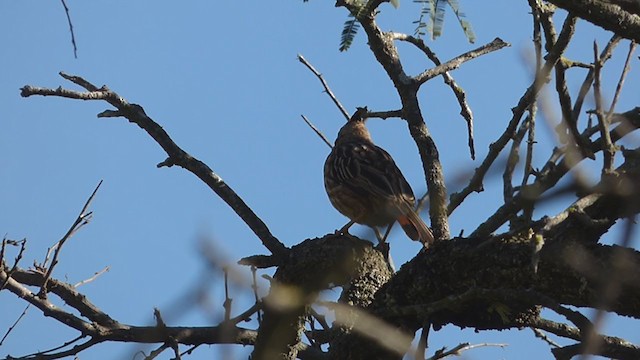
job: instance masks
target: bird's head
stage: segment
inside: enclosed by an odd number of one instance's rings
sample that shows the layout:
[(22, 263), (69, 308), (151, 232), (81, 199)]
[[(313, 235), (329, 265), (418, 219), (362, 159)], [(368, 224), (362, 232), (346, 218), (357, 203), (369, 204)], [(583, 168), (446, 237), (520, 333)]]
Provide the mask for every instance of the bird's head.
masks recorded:
[(358, 107), (356, 111), (347, 122), (339, 131), (338, 136), (336, 140), (336, 144), (343, 142), (355, 140), (364, 141), (372, 141), (370, 134), (365, 125), (368, 113), (368, 107)]

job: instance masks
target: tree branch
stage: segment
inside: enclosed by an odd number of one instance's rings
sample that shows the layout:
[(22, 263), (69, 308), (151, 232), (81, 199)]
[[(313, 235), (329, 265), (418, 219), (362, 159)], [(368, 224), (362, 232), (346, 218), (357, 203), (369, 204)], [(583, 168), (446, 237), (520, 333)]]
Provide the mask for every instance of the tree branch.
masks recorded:
[(122, 97), (105, 86), (99, 89), (94, 85), (79, 76), (71, 76), (60, 72), (62, 77), (88, 90), (88, 92), (80, 92), (59, 88), (53, 89), (24, 86), (21, 90), (21, 96), (26, 97), (37, 95), (44, 96), (54, 96), (85, 100), (102, 100), (106, 101), (116, 108), (116, 111), (108, 110), (98, 115), (98, 117), (114, 117), (119, 116), (124, 117), (144, 130), (162, 147), (169, 157), (157, 167), (177, 165), (191, 172), (199, 178), (236, 212), (239, 217), (243, 220), (262, 242), (265, 247), (276, 257), (285, 257), (288, 250), (277, 238), (273, 236), (267, 226), (227, 184), (203, 162), (193, 157), (178, 146), (170, 137), (163, 128), (149, 117), (141, 106), (129, 103)]
[(517, 127), (524, 113), (536, 100), (538, 94), (544, 83), (548, 82), (551, 71), (559, 60), (569, 43), (575, 24), (575, 18), (568, 15), (558, 40), (548, 55), (545, 64), (536, 75), (532, 83), (520, 99), (517, 106), (512, 111), (513, 115), (502, 135), (494, 142), (489, 147), (489, 152), (479, 167), (475, 169), (474, 173), (467, 186), (459, 192), (451, 195), (448, 210), (449, 215), (473, 192), (480, 192), (484, 190), (483, 185), (483, 181), (486, 174), (508, 142), (513, 138)]
[(640, 16), (628, 12), (619, 6), (607, 1), (599, 0), (584, 0), (580, 1), (566, 0), (549, 0), (549, 2), (557, 6), (566, 10), (570, 13), (625, 38), (633, 40), (637, 43), (640, 42)]
[[(402, 105), (403, 118), (407, 121), (410, 132), (417, 146), (423, 164), (423, 168), (427, 185), (430, 195), (430, 216), (435, 238), (440, 239), (448, 239), (450, 235), (448, 219), (446, 208), (447, 194), (444, 177), (437, 147), (434, 140), (428, 130), (421, 112), (417, 95), (420, 85), (415, 79), (408, 76), (404, 71), (394, 41), (393, 33), (384, 33), (377, 25), (373, 10), (371, 12), (358, 16), (358, 20), (367, 34), (369, 47), (374, 54), (377, 60), (383, 67), (396, 88), (400, 97)], [(357, 8), (353, 4), (342, 1), (337, 1), (335, 6), (345, 6), (352, 13), (357, 13)]]

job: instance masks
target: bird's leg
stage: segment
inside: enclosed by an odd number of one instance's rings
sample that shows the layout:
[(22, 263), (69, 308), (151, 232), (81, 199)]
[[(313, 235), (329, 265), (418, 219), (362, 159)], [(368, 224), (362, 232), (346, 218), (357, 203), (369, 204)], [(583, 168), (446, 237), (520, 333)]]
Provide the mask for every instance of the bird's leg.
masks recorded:
[(348, 230), (355, 222), (352, 220), (345, 225), (343, 227), (336, 231), (336, 234), (349, 234)]
[(382, 237), (382, 242), (386, 242), (386, 241), (395, 222), (393, 222), (388, 226), (383, 238)]
[(370, 227), (373, 229), (377, 239), (379, 243), (379, 244), (384, 242), (384, 238), (377, 227), (375, 226)]
[[(393, 261), (390, 255), (390, 247), (389, 243), (382, 241), (381, 240), (375, 248), (376, 249), (381, 252), (387, 264), (389, 269), (392, 274), (395, 273), (395, 266)], [(376, 228), (376, 233), (380, 233), (377, 230)]]

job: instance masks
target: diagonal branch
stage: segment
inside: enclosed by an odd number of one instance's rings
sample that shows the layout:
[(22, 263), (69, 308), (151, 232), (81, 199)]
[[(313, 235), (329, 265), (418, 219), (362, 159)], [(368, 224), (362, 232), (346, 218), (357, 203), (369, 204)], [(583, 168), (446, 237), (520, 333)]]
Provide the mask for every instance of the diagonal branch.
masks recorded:
[[(445, 83), (451, 88), (458, 101), (461, 108), (460, 113), (467, 123), (468, 135), (468, 144), (472, 159), (475, 160), (475, 150), (473, 134), (473, 116), (469, 105), (466, 100), (467, 96), (463, 89), (459, 86), (448, 72), (444, 72), (442, 75)], [(443, 65), (442, 63), (431, 49), (425, 44), (423, 40), (406, 34), (398, 33), (392, 33), (392, 36), (397, 40), (409, 42), (425, 53), (426, 56), (437, 66)]]
[(415, 77), (415, 80), (419, 85), (435, 77), (442, 75), (447, 72), (458, 68), (465, 62), (486, 54), (492, 52), (499, 50), (510, 45), (498, 37), (491, 42), (473, 50), (469, 51), (433, 68), (426, 70)]
[(634, 41), (637, 43), (640, 42), (640, 16), (629, 12), (619, 6), (603, 0), (583, 0), (579, 1), (569, 0), (549, 0), (549, 2), (567, 11), (575, 16), (579, 17), (605, 29), (613, 32), (618, 35)]
[(62, 247), (68, 239), (84, 225), (88, 223), (92, 215), (92, 212), (87, 212), (88, 209), (103, 181), (101, 180), (85, 203), (78, 216), (63, 238), (58, 242), (50, 265), (47, 270), (38, 296), (46, 300), (46, 292), (47, 284), (52, 274), (54, 268), (58, 262), (58, 257)]
[(78, 59), (77, 52), (77, 46), (74, 31), (73, 24), (69, 13), (69, 9), (67, 5), (65, 0), (61, 0), (61, 2), (65, 11), (66, 17), (68, 22), (69, 30), (71, 37), (71, 42), (73, 47), (74, 57), (74, 58)]
[[(394, 40), (393, 33), (386, 33), (380, 29), (375, 20), (375, 12), (372, 8), (369, 12), (358, 16), (358, 20), (367, 34), (369, 46), (376, 59), (382, 66), (397, 90), (402, 104), (402, 116), (407, 122), (409, 131), (417, 146), (423, 166), (425, 178), (430, 195), (430, 215), (434, 236), (438, 239), (450, 239), (449, 223), (446, 209), (447, 195), (445, 180), (437, 146), (427, 127), (421, 111), (417, 95), (420, 85), (415, 79), (408, 76), (403, 69)], [(353, 13), (359, 9), (353, 3), (344, 1), (337, 1), (335, 6), (343, 6)]]
[(239, 217), (243, 220), (262, 242), (265, 247), (276, 257), (284, 257), (287, 249), (277, 238), (273, 236), (267, 226), (239, 196), (225, 182), (204, 163), (187, 153), (174, 142), (161, 126), (148, 116), (142, 107), (136, 104), (131, 104), (117, 94), (106, 87), (98, 88), (81, 77), (59, 73), (62, 77), (84, 88), (89, 92), (80, 92), (60, 88), (54, 89), (25, 86), (21, 89), (21, 96), (26, 97), (37, 95), (44, 96), (54, 96), (85, 100), (105, 100), (118, 110), (107, 110), (99, 114), (98, 117), (124, 117), (144, 130), (158, 143), (168, 155), (167, 159), (159, 164), (157, 167), (177, 165), (191, 172), (199, 178), (236, 212)]
[(350, 115), (344, 107), (337, 98), (333, 92), (328, 85), (321, 73), (316, 70), (301, 54), (298, 54), (298, 60), (308, 68), (319, 80), (324, 88), (326, 93), (328, 94), (331, 99), (341, 112), (347, 121), (350, 117)]
[(553, 48), (549, 53), (545, 63), (538, 73), (529, 87), (519, 101), (517, 106), (511, 110), (513, 115), (502, 135), (494, 142), (489, 147), (489, 152), (479, 167), (475, 169), (474, 173), (467, 186), (459, 192), (451, 195), (448, 210), (449, 215), (473, 192), (479, 192), (483, 191), (483, 181), (486, 174), (504, 148), (513, 137), (517, 127), (526, 110), (535, 102), (542, 85), (548, 81), (551, 71), (559, 60), (568, 45), (576, 21), (576, 17), (568, 16), (565, 21), (563, 28)]

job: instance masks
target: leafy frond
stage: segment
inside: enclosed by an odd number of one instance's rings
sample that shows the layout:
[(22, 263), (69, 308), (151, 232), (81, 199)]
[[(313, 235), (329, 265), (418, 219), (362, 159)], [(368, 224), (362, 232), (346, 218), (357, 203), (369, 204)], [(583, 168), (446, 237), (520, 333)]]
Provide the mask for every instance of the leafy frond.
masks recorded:
[(465, 35), (470, 43), (474, 43), (476, 39), (475, 33), (473, 32), (471, 24), (467, 19), (465, 14), (460, 7), (458, 0), (448, 0), (449, 4), (457, 18), (463, 30)]
[(359, 26), (358, 17), (362, 14), (360, 14), (367, 6), (367, 4), (363, 2), (365, 0), (355, 0), (356, 6), (356, 10), (351, 12), (348, 19), (346, 20), (342, 31), (340, 44), (339, 51), (345, 51), (349, 49), (359, 29), (360, 25)]
[(350, 17), (345, 23), (342, 31), (340, 45), (339, 50), (344, 51), (348, 50), (352, 43), (359, 29), (359, 25), (357, 19), (351, 14), (348, 16)]
[(435, 13), (435, 1), (431, 0), (414, 0), (415, 3), (421, 3), (421, 8), (420, 15), (419, 19), (412, 23), (417, 24), (414, 34), (419, 38), (428, 34), (430, 38), (433, 33), (433, 17)]
[(434, 39), (441, 36), (444, 24), (444, 18), (446, 10), (446, 6), (449, 2), (445, 0), (435, 0), (435, 13), (432, 18), (433, 25), (433, 29), (432, 38)]
[(420, 18), (412, 23), (417, 24), (414, 33), (417, 37), (428, 35), (434, 40), (441, 35), (443, 31), (445, 14), (447, 5), (452, 8), (463, 30), (465, 35), (470, 43), (474, 43), (476, 38), (475, 34), (472, 29), (471, 24), (467, 19), (465, 14), (462, 10), (458, 0), (414, 0), (414, 2), (421, 5)]

